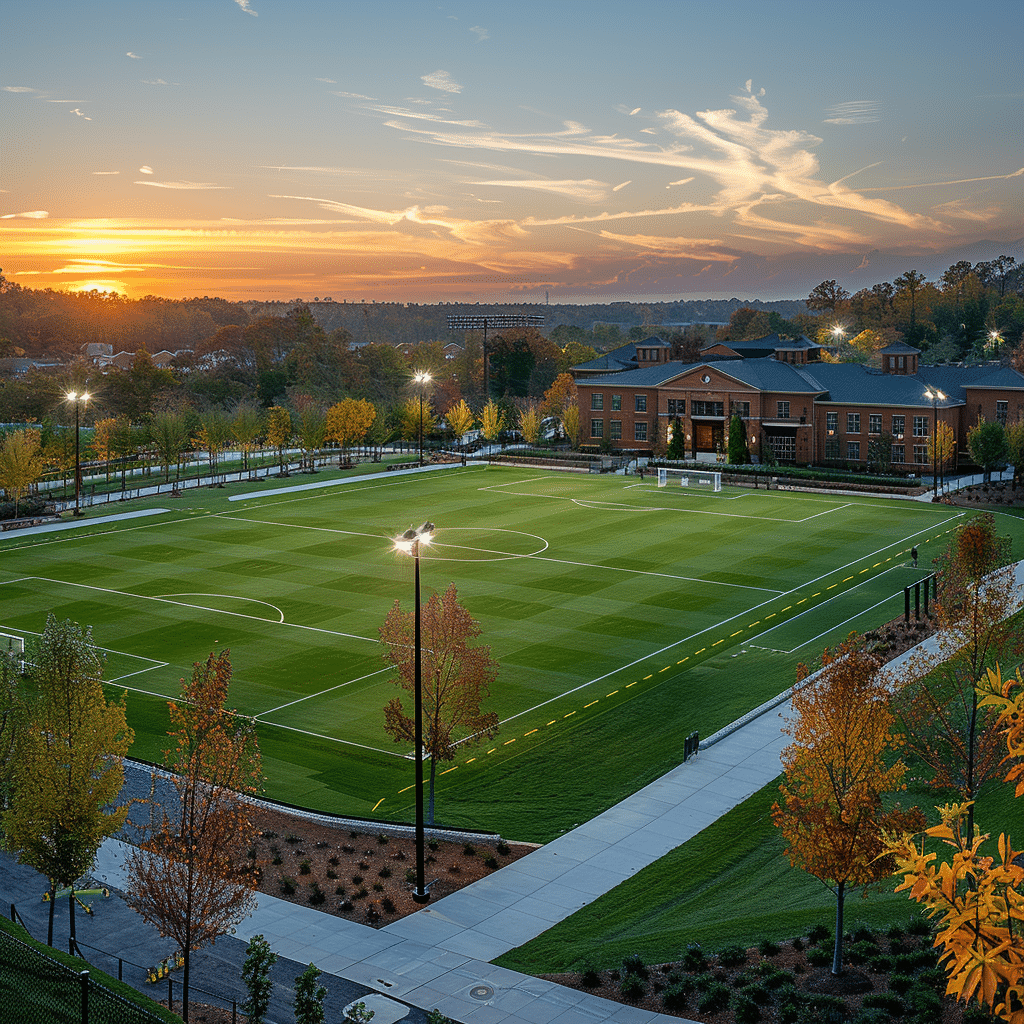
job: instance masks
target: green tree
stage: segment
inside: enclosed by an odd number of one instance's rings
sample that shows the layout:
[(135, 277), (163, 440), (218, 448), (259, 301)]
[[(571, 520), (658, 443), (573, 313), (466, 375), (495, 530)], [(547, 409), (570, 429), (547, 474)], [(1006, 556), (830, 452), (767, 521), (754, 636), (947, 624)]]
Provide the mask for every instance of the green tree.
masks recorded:
[(194, 439), (197, 446), (207, 452), (211, 476), (216, 480), (217, 471), (220, 453), (231, 438), (231, 427), (230, 420), (222, 410), (211, 410), (201, 415), (199, 428)]
[(686, 456), (686, 436), (684, 427), (679, 417), (674, 417), (671, 427), (671, 436), (666, 455), (668, 459), (675, 460), (685, 460)]
[(179, 412), (166, 411), (155, 414), (148, 427), (149, 437), (155, 449), (165, 472), (165, 482), (169, 481), (170, 464), (174, 464), (176, 468), (176, 480), (180, 474), (181, 456), (188, 447), (191, 440), (186, 416)]
[(730, 419), (728, 443), (728, 463), (733, 464), (747, 464), (751, 462), (747, 442), (746, 426), (742, 417), (738, 414), (734, 414)]
[(269, 409), (267, 416), (267, 442), (278, 451), (280, 472), (284, 475), (284, 450), (292, 442), (292, 425), (290, 413), (284, 407), (274, 406)]
[(0, 826), (3, 820), (3, 814), (9, 805), (10, 788), (15, 766), (14, 755), (17, 743), (25, 728), (27, 708), (20, 684), (20, 658), (11, 652), (0, 648)]
[(808, 309), (826, 311), (834, 315), (838, 305), (850, 298), (850, 292), (838, 285), (836, 280), (828, 280), (821, 283), (814, 288), (805, 302)]
[(261, 410), (250, 402), (243, 401), (236, 405), (231, 416), (231, 433), (234, 440), (238, 445), (242, 453), (243, 467), (247, 472), (249, 468), (249, 455), (254, 448), (263, 428), (263, 416)]
[(1024, 421), (1020, 421), (1006, 428), (1007, 445), (1008, 449), (1007, 454), (1008, 461), (1014, 468), (1014, 486), (1020, 486), (1024, 480)]
[(1009, 460), (1009, 445), (1005, 428), (999, 422), (982, 420), (968, 431), (967, 442), (970, 454), (975, 463), (983, 469), (985, 481), (990, 481), (992, 470), (1005, 468)]
[(31, 429), (15, 431), (5, 434), (0, 442), (0, 485), (9, 499), (13, 499), (15, 504), (15, 517), (17, 517), (19, 500), (26, 495), (42, 474), (44, 463), (44, 458), (40, 449), (40, 431)]
[(262, 934), (255, 934), (249, 941), (241, 974), (242, 979), (246, 986), (248, 994), (242, 1005), (242, 1011), (246, 1016), (249, 1024), (265, 1024), (273, 989), (273, 983), (270, 973), (278, 958), (277, 954), (272, 951), (269, 943)]
[[(421, 611), (421, 654), (423, 747), (430, 758), (428, 824), (434, 821), (436, 764), (453, 760), (459, 743), (494, 736), (498, 729), (498, 715), (494, 712), (483, 712), (481, 708), (497, 675), (498, 664), (491, 658), (489, 646), (469, 646), (480, 634), (479, 625), (460, 602), (453, 582), (442, 597), (434, 593)], [(398, 673), (396, 684), (411, 694), (415, 694), (414, 614), (402, 612), (397, 600), (380, 630), (381, 641), (385, 648), (384, 658)], [(415, 741), (415, 722), (406, 712), (400, 697), (394, 697), (385, 708), (385, 730), (398, 742)]]
[(294, 1002), (295, 1024), (324, 1024), (325, 1019), (324, 1002), (328, 990), (318, 982), (322, 972), (311, 963), (295, 980), (295, 993)]
[(257, 878), (255, 866), (246, 861), (245, 852), (257, 832), (246, 797), (262, 790), (261, 761), (254, 721), (225, 708), (232, 669), (228, 650), (210, 654), (205, 663), (195, 663), (190, 681), (184, 682), (180, 701), (169, 703), (172, 748), (164, 754), (175, 796), (150, 794), (149, 821), (142, 826), (143, 838), (130, 850), (127, 861), (129, 904), (164, 935), (175, 939), (184, 957), (182, 985), (183, 1018), (187, 1023), (191, 952), (215, 940), (251, 913)]
[(324, 446), (327, 430), (327, 420), (325, 412), (318, 403), (310, 401), (305, 404), (299, 416), (299, 426), (298, 435), (304, 458), (304, 462), (310, 471), (315, 471), (315, 452)]
[(18, 851), (20, 861), (33, 867), (50, 880), (48, 944), (52, 946), (55, 895), (58, 887), (70, 887), (70, 938), (75, 939), (74, 884), (79, 877), (89, 871), (102, 841), (120, 828), (128, 810), (112, 806), (124, 783), (123, 759), (135, 735), (127, 725), (124, 697), (120, 704), (107, 703), (101, 680), (103, 661), (92, 641), (91, 631), (69, 620), (59, 621), (50, 614), (43, 633), (29, 653), (30, 683), (35, 692), (27, 710), (27, 727), (19, 733), (11, 780), (12, 803), (3, 816), (4, 844)]

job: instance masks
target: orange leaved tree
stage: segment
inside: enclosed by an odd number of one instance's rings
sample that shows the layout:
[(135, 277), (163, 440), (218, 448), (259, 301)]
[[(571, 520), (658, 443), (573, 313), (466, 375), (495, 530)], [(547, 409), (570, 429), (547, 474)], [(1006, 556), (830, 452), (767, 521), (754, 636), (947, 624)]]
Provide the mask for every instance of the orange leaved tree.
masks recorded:
[(252, 912), (257, 870), (243, 855), (257, 833), (244, 794), (254, 794), (262, 789), (261, 760), (253, 721), (225, 708), (231, 669), (228, 650), (194, 665), (191, 680), (184, 682), (180, 701), (169, 703), (173, 748), (165, 753), (166, 777), (154, 775), (147, 822), (142, 825), (143, 839), (127, 857), (129, 904), (164, 935), (177, 941), (184, 959), (182, 987), (183, 1019), (188, 1020), (190, 953), (222, 935)]
[[(1021, 851), (1014, 849), (1008, 834), (998, 836), (998, 858), (981, 852), (982, 844), (990, 837), (966, 830), (967, 806), (961, 803), (939, 807), (941, 823), (923, 833), (952, 848), (952, 858), (938, 863), (936, 852), (926, 852), (924, 836), (919, 847), (914, 836), (905, 833), (888, 838), (886, 853), (896, 859), (895, 874), (904, 876), (896, 892), (909, 891), (910, 898), (924, 906), (927, 916), (937, 919), (935, 946), (943, 949), (942, 965), (947, 973), (947, 994), (965, 1002), (975, 1000), (1010, 1024), (1024, 1024), (1024, 866)], [(1013, 766), (1006, 781), (1017, 781), (1016, 796), (1024, 796), (1024, 683), (1020, 671), (1004, 682), (998, 667), (988, 670), (978, 686), (979, 704), (998, 709), (997, 727), (1004, 736)]]
[[(421, 610), (421, 659), (423, 739), (424, 752), (430, 757), (428, 823), (433, 823), (436, 767), (437, 761), (453, 761), (459, 739), (479, 739), (496, 735), (499, 717), (493, 712), (482, 712), (481, 707), (497, 674), (497, 664), (490, 656), (490, 646), (469, 646), (470, 642), (480, 635), (479, 625), (459, 602), (456, 587), (451, 583), (442, 598), (435, 593)], [(398, 671), (397, 684), (411, 694), (415, 693), (414, 613), (403, 613), (397, 600), (380, 630), (381, 641), (386, 647), (384, 659)], [(394, 697), (385, 707), (385, 730), (398, 742), (415, 742), (415, 721), (406, 712), (400, 697)]]
[[(823, 653), (821, 673), (796, 690), (792, 699), (795, 718), (787, 731), (794, 741), (782, 752), (785, 781), (779, 788), (783, 799), (773, 805), (772, 815), (785, 840), (790, 862), (822, 881), (837, 896), (833, 974), (841, 974), (844, 901), (849, 891), (880, 881), (891, 873), (892, 865), (879, 857), (882, 852), (881, 830), (911, 827), (923, 819), (917, 810), (882, 809), (883, 796), (903, 789), (905, 765), (892, 755), (905, 741), (891, 730), (894, 722), (887, 686), (879, 674), (880, 660), (852, 635), (843, 645)], [(797, 683), (806, 678), (806, 668), (801, 665)]]

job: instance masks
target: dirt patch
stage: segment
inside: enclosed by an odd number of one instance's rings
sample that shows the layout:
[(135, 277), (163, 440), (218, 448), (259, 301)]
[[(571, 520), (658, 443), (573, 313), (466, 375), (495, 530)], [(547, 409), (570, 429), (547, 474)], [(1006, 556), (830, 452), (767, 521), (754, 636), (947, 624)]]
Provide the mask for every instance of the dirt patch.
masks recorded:
[[(329, 914), (378, 928), (423, 908), (413, 900), (416, 858), (414, 837), (395, 837), (372, 827), (351, 828), (315, 821), (282, 811), (259, 808), (253, 817), (262, 833), (250, 852), (262, 872), (258, 891)], [(536, 846), (489, 841), (447, 842), (428, 838), (425, 860), (425, 879), (433, 903), (531, 852)]]

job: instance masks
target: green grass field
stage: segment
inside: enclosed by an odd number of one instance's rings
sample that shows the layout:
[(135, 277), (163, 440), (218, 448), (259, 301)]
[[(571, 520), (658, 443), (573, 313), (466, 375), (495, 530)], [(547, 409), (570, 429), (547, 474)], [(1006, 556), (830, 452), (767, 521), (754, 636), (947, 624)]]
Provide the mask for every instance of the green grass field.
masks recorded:
[[(511, 838), (544, 841), (585, 820), (678, 763), (687, 733), (708, 734), (790, 685), (797, 661), (813, 661), (825, 645), (902, 613), (902, 588), (923, 576), (963, 511), (921, 503), (730, 489), (716, 494), (617, 477), (473, 467), (407, 477), (357, 478), (341, 487), (271, 494), (283, 481), (190, 493), (166, 514), (34, 538), (5, 535), (0, 542), (0, 630), (28, 635), (41, 632), (48, 612), (93, 626), (95, 642), (108, 651), (107, 679), (126, 689), (137, 756), (158, 760), (165, 745), (166, 706), (194, 661), (227, 646), (235, 671), (230, 702), (259, 722), (268, 794), (287, 802), (343, 813), (408, 821), (412, 814), (412, 761), (383, 731), (383, 706), (396, 690), (384, 666), (377, 630), (395, 599), (412, 607), (411, 561), (393, 550), (390, 538), (428, 518), (437, 524), (436, 542), (421, 560), (424, 595), (454, 582), (502, 668), (489, 705), (503, 720), (498, 737), (484, 745), (467, 744), (454, 762), (438, 766), (438, 823), (499, 830)], [(1000, 529), (1024, 541), (1021, 520), (1001, 516)], [(909, 566), (909, 548), (921, 549), (920, 568)]]

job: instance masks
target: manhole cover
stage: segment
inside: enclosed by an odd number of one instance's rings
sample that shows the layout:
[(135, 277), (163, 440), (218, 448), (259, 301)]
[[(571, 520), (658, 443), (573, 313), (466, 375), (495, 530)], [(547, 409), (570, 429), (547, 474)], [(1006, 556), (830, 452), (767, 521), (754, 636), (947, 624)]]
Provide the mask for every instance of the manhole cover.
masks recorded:
[(473, 998), (482, 1001), (486, 1001), (492, 998), (494, 994), (494, 988), (483, 984), (472, 987), (469, 994)]

